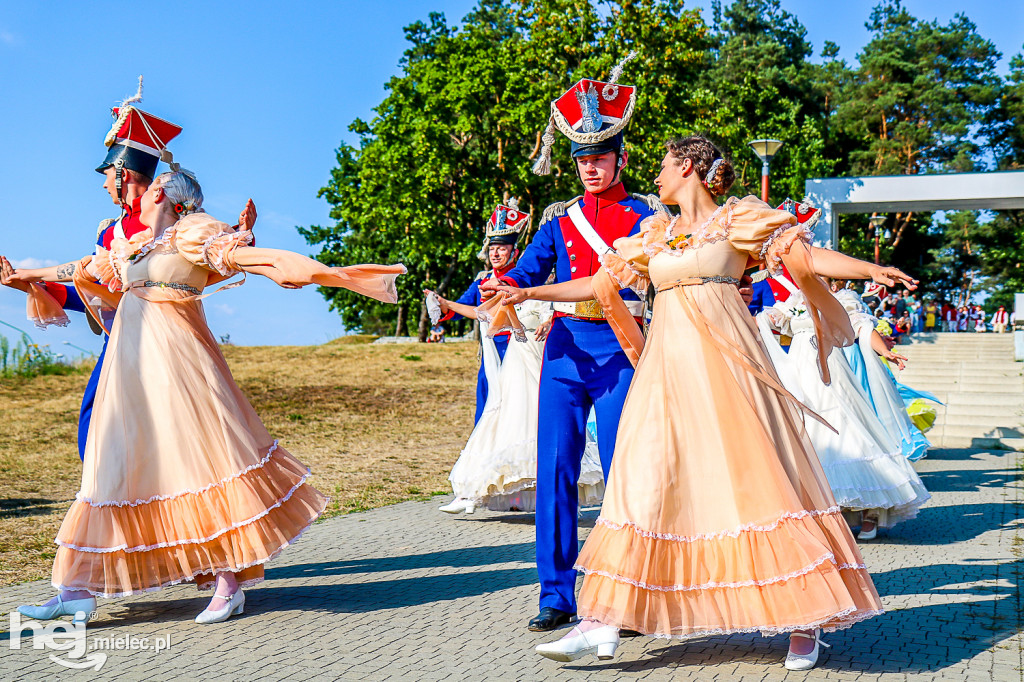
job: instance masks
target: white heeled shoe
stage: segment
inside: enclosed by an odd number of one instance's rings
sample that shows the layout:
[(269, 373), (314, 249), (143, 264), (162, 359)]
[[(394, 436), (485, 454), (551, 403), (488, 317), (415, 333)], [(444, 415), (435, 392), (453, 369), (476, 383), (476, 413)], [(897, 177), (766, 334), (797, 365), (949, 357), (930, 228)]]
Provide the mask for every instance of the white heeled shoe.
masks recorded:
[[(879, 525), (879, 518), (864, 517), (862, 521), (862, 530), (858, 533), (857, 538), (858, 541), (864, 541), (873, 540), (876, 538)], [(872, 529), (868, 531), (863, 530), (863, 523), (866, 521), (872, 523), (873, 525)]]
[(815, 643), (812, 651), (807, 654), (796, 654), (791, 651), (788, 652), (785, 662), (785, 668), (789, 670), (798, 671), (804, 671), (812, 669), (816, 665), (819, 654), (819, 647), (831, 648), (829, 645), (820, 639), (820, 630), (815, 629), (814, 636), (799, 632), (792, 632), (790, 637), (799, 637), (809, 639), (813, 639)]
[[(26, 605), (17, 607), (17, 611), (23, 615), (38, 620), (49, 620), (68, 615), (73, 616), (73, 623), (86, 623), (93, 615), (97, 606), (95, 597), (65, 601), (58, 594), (57, 601), (52, 605), (46, 606)], [(83, 613), (83, 617), (79, 618), (78, 613)]]
[(464, 498), (457, 498), (449, 504), (439, 507), (440, 511), (451, 514), (455, 514), (464, 512), (471, 515), (475, 510), (475, 502)]
[(240, 587), (236, 592), (229, 596), (214, 595), (213, 599), (221, 599), (225, 600), (226, 604), (223, 608), (215, 611), (208, 608), (202, 612), (195, 618), (195, 622), (201, 624), (208, 624), (217, 623), (225, 621), (233, 615), (242, 615), (244, 612), (245, 596)]
[(569, 662), (584, 656), (594, 654), (601, 660), (612, 659), (619, 642), (619, 629), (614, 626), (604, 626), (583, 633), (576, 627), (572, 631), (579, 633), (575, 636), (567, 637), (557, 641), (536, 646), (536, 652), (548, 659), (563, 662)]

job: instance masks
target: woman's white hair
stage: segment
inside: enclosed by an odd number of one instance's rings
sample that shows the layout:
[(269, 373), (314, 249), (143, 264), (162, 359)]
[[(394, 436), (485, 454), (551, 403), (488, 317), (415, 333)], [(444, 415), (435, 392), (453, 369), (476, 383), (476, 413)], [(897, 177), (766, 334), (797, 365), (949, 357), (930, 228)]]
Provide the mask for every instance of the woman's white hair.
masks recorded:
[(154, 180), (156, 187), (162, 190), (175, 207), (181, 206), (181, 211), (174, 210), (181, 216), (201, 211), (204, 198), (201, 188), (193, 172), (183, 169), (164, 173)]

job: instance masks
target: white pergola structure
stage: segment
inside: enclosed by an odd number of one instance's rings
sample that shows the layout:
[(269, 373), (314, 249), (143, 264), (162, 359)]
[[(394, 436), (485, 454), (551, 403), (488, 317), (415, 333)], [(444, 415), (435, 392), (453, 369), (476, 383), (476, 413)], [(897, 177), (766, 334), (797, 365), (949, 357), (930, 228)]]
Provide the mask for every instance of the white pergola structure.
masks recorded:
[(815, 243), (834, 248), (838, 243), (838, 215), (852, 213), (885, 213), (914, 211), (1024, 209), (1024, 171), (975, 173), (825, 178), (808, 179), (805, 184), (806, 202), (822, 210), (823, 214), (815, 228)]

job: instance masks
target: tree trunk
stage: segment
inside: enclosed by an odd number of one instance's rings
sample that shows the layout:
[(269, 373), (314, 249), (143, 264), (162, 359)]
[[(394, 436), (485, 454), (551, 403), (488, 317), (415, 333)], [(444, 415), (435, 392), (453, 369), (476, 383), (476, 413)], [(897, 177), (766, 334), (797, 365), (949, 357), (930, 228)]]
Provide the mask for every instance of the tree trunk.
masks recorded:
[(397, 313), (397, 321), (395, 329), (395, 336), (402, 336), (402, 330), (405, 323), (405, 306), (399, 306)]
[(430, 327), (429, 321), (429, 317), (425, 303), (420, 305), (420, 314), (418, 324), (418, 339), (421, 343), (426, 342)]

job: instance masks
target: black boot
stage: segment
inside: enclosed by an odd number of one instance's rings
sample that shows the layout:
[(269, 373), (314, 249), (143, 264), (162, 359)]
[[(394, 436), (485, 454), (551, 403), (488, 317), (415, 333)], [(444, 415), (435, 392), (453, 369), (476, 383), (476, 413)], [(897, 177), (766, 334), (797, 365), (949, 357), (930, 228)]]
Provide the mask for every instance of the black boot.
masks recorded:
[(553, 630), (576, 619), (576, 614), (564, 611), (551, 607), (543, 607), (537, 616), (530, 620), (528, 626), (528, 630), (536, 632), (544, 632)]

